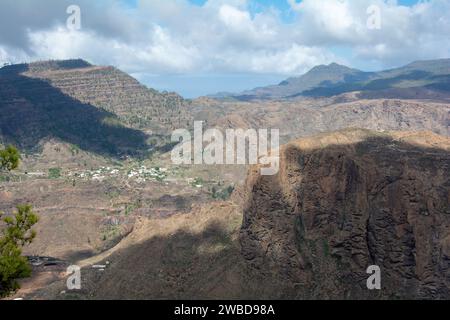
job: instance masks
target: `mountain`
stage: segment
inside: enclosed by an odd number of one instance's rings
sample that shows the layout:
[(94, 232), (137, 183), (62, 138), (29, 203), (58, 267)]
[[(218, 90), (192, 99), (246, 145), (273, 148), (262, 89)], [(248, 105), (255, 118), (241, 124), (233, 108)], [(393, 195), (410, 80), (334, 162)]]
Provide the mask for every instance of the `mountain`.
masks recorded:
[(287, 97), (296, 95), (301, 92), (307, 91), (319, 87), (326, 87), (348, 82), (356, 81), (360, 81), (366, 78), (367, 74), (356, 69), (352, 69), (335, 63), (326, 66), (323, 65), (315, 67), (305, 74), (299, 77), (290, 78), (275, 86), (259, 88), (249, 91), (243, 92), (239, 97), (277, 98)]
[(167, 135), (175, 128), (186, 127), (190, 120), (185, 108), (187, 103), (182, 97), (172, 93), (162, 93), (147, 88), (125, 73), (112, 67), (94, 66), (83, 60), (68, 60), (64, 61), (47, 61), (7, 66), (0, 69), (0, 138), (3, 143), (13, 143), (26, 150), (36, 147), (42, 139), (57, 138), (90, 151), (115, 155), (123, 153), (143, 152), (149, 148), (147, 143), (150, 138)]
[(403, 67), (384, 71), (378, 73), (381, 78), (395, 77), (409, 72), (419, 71), (428, 73), (434, 75), (446, 75), (450, 74), (450, 59), (441, 59), (437, 60), (433, 60), (417, 61), (409, 64)]
[[(55, 276), (52, 285), (41, 285), (28, 299), (307, 299), (450, 299), (450, 213), (448, 203), (450, 156), (450, 139), (426, 132), (409, 133), (399, 132), (378, 133), (366, 130), (352, 129), (296, 140), (282, 148), (279, 175), (262, 177), (257, 166), (251, 168), (245, 186), (228, 201), (198, 204), (187, 214), (178, 214), (162, 219), (140, 217), (131, 231), (114, 248), (76, 263), (83, 268), (83, 290), (61, 294), (66, 288), (66, 278)], [(381, 270), (382, 290), (369, 291), (365, 284), (370, 275), (366, 273), (368, 265), (378, 265)], [(82, 228), (68, 235), (86, 246), (86, 232)], [(153, 186), (144, 192), (148, 196), (155, 192)], [(92, 265), (106, 265), (104, 270), (96, 270)], [(57, 232), (65, 231), (54, 222)], [(94, 204), (97, 197), (89, 197)]]
[[(450, 244), (448, 200), (450, 156), (450, 105), (445, 102), (398, 99), (399, 88), (377, 89), (328, 98), (271, 100), (253, 102), (204, 98), (189, 102), (174, 93), (162, 93), (147, 88), (128, 75), (112, 67), (96, 66), (82, 60), (65, 60), (6, 66), (0, 70), (0, 144), (13, 143), (20, 147), (24, 158), (18, 171), (0, 174), (0, 211), (12, 212), (17, 203), (32, 203), (41, 220), (36, 226), (37, 236), (32, 245), (24, 248), (24, 255), (44, 257), (41, 265), (33, 266), (33, 276), (25, 282), (16, 298), (89, 299), (183, 299), (384, 298), (450, 298)], [(246, 180), (247, 166), (177, 166), (170, 159), (170, 153), (143, 158), (158, 145), (153, 140), (162, 139), (162, 148), (173, 128), (190, 128), (192, 119), (204, 120), (209, 128), (279, 128), (282, 145), (279, 174), (272, 177), (260, 176), (258, 167), (251, 167)], [(279, 85), (292, 97), (290, 90), (301, 88), (304, 94), (316, 90), (338, 90), (346, 84), (358, 83), (383, 88), (382, 79), (391, 79), (392, 86), (410, 81), (420, 73), (433, 77), (446, 77), (446, 61), (417, 63), (378, 74), (368, 73), (334, 64), (315, 68), (299, 79), (293, 78)], [(83, 291), (67, 291), (65, 270), (70, 264), (83, 267)], [(365, 286), (367, 266), (381, 266), (383, 291), (368, 291)]]
[(305, 74), (299, 77), (290, 78), (277, 85), (250, 90), (233, 96), (237, 100), (265, 99), (282, 99), (300, 97), (329, 97), (351, 92), (358, 92), (363, 97), (380, 97), (388, 95), (400, 98), (428, 98), (439, 97), (443, 91), (447, 99), (450, 91), (450, 59), (441, 59), (443, 60), (417, 61), (403, 67), (379, 72), (364, 72), (356, 69), (352, 69), (335, 63), (315, 67)]
[(394, 96), (391, 98), (354, 99), (350, 97), (345, 97), (350, 101), (340, 101), (341, 97), (314, 99), (300, 99), (279, 101), (271, 100), (266, 100), (254, 102), (243, 101), (203, 100), (193, 102), (193, 114), (195, 119), (205, 121), (210, 126), (224, 129), (235, 128), (280, 128), (281, 143), (287, 143), (292, 140), (330, 131), (335, 131), (347, 128), (363, 128), (378, 131), (429, 131), (446, 136), (450, 136), (450, 105), (444, 102), (422, 101), (398, 99)]
[[(450, 299), (450, 211), (448, 193), (450, 185), (450, 139), (426, 132), (407, 133), (403, 132), (380, 133), (353, 129), (324, 134), (291, 142), (282, 149), (279, 174), (275, 176), (261, 176), (258, 166), (252, 170), (247, 181), (248, 198), (244, 207), (244, 220), (240, 236), (243, 256), (263, 280), (278, 277), (277, 283), (288, 298), (307, 299)], [(366, 286), (367, 267), (376, 264), (381, 270), (382, 290), (369, 291)]]

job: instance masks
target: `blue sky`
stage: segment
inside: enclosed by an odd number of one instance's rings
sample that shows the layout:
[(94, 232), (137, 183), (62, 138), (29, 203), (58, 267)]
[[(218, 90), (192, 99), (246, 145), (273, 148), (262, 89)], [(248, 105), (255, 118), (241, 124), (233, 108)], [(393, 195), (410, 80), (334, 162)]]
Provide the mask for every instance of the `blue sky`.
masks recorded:
[[(286, 78), (286, 75), (274, 73), (229, 73), (225, 74), (221, 73), (206, 74), (202, 73), (194, 74), (178, 74), (155, 75), (135, 74), (140, 80), (155, 88), (165, 90), (174, 90), (188, 97), (194, 97), (210, 93), (221, 91), (225, 91), (236, 92), (261, 86), (278, 83)], [(251, 0), (248, 5), (248, 11), (253, 16), (271, 8), (276, 8), (280, 14), (281, 21), (286, 24), (292, 24), (295, 17), (295, 13), (287, 0)], [(353, 60), (352, 66), (369, 71), (379, 70), (385, 67), (393, 67), (394, 65), (385, 66), (381, 61), (361, 61)], [(329, 51), (346, 60), (352, 60), (352, 47), (345, 45), (329, 46)], [(398, 0), (397, 4), (401, 6), (412, 6), (418, 3), (420, 0)], [(200, 7), (204, 6), (208, 0), (189, 0), (190, 3)], [(128, 0), (135, 6), (137, 0)]]
[[(100, 1), (82, 0), (3, 0), (0, 15), (0, 63), (14, 63), (50, 59), (82, 58), (99, 65), (113, 65), (131, 74), (147, 85), (160, 90), (175, 91), (190, 98), (222, 91), (237, 92), (259, 86), (275, 84), (289, 77), (298, 76), (317, 65), (335, 62), (368, 71), (397, 67), (418, 60), (445, 58), (450, 57), (450, 1), (446, 0), (268, 0), (104, 0)], [(82, 28), (74, 31), (66, 27), (66, 7), (75, 3), (80, 7)], [(369, 22), (376, 17), (375, 28), (369, 27)], [(373, 15), (373, 6), (378, 10), (378, 15)]]
[[(277, 8), (282, 11), (290, 11), (291, 9), (287, 1), (281, 0), (253, 0), (252, 2), (255, 4), (263, 6), (273, 6)], [(410, 6), (415, 4), (419, 2), (419, 0), (398, 0), (397, 2), (399, 5)], [(188, 1), (196, 5), (202, 6), (208, 1), (206, 0), (190, 0)], [(136, 0), (129, 0), (131, 4), (132, 3), (136, 3)], [(297, 0), (297, 2), (302, 2), (299, 0)]]
[[(198, 74), (188, 76), (175, 74), (162, 76), (145, 77), (141, 77), (141, 80), (154, 87), (161, 89), (168, 90), (172, 89), (189, 97), (193, 97), (212, 92), (225, 91), (236, 92), (261, 86), (278, 83), (287, 78), (283, 75), (275, 74), (253, 74), (214, 74), (212, 75)], [(287, 24), (291, 23), (295, 14), (289, 4), (286, 0), (253, 0), (248, 7), (249, 11), (252, 15), (262, 12), (268, 8), (273, 7), (280, 11), (283, 22)], [(366, 62), (354, 61), (353, 66), (359, 68), (369, 71), (374, 71), (385, 67), (378, 62)], [(330, 47), (330, 51), (339, 56), (351, 58), (352, 48), (347, 46)], [(420, 0), (400, 0), (396, 2), (402, 6), (411, 6), (418, 3)], [(189, 2), (198, 6), (204, 6), (207, 0), (189, 0)]]

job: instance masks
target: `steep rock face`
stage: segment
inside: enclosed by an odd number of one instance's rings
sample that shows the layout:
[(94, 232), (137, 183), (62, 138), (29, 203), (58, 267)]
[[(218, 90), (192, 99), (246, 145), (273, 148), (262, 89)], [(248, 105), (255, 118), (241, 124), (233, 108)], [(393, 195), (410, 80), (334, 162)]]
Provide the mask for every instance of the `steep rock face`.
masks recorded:
[[(279, 174), (272, 177), (259, 175), (259, 168), (253, 168), (247, 182), (247, 202), (244, 209), (244, 220), (241, 236), (242, 254), (252, 267), (263, 277), (277, 277), (287, 298), (450, 298), (450, 139), (429, 133), (397, 133), (383, 134), (360, 130), (349, 130), (296, 141), (285, 146), (281, 153), (281, 168)], [(377, 265), (381, 268), (382, 290), (370, 292), (365, 285), (369, 275), (365, 272), (369, 265)]]

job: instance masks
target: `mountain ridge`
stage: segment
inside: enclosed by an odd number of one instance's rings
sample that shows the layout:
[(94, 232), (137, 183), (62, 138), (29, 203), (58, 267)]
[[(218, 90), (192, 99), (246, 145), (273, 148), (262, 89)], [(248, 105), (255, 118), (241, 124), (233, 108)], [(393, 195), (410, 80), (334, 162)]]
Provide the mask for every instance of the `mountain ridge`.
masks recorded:
[(278, 99), (287, 99), (301, 97), (329, 97), (346, 93), (358, 91), (363, 93), (368, 92), (378, 92), (384, 90), (397, 90), (399, 97), (403, 94), (406, 89), (415, 89), (420, 93), (426, 89), (438, 92), (450, 92), (450, 59), (440, 59), (436, 60), (421, 60), (413, 62), (401, 67), (375, 72), (366, 72), (335, 63), (316, 66), (304, 74), (297, 77), (291, 77), (276, 85), (260, 87), (227, 97), (239, 100)]
[(34, 148), (43, 139), (58, 138), (95, 152), (111, 154), (132, 152), (137, 149), (143, 152), (162, 141), (163, 145), (174, 128), (186, 127), (191, 120), (186, 108), (188, 102), (175, 93), (161, 93), (153, 89), (149, 89), (127, 74), (111, 66), (96, 66), (80, 59), (71, 60), (41, 61), (27, 64), (9, 65), (0, 69), (0, 140), (5, 143), (13, 143), (26, 150)]

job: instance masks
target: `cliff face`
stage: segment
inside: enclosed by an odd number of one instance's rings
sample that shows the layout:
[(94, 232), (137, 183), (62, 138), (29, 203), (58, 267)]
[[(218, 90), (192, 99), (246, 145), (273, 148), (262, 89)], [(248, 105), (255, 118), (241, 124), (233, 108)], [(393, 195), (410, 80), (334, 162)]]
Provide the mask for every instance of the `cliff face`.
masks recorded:
[[(450, 298), (450, 139), (427, 133), (398, 133), (382, 134), (359, 130), (349, 130), (296, 141), (285, 146), (281, 153), (281, 168), (278, 176), (259, 176), (259, 168), (253, 168), (247, 180), (247, 202), (244, 209), (244, 221), (240, 238), (243, 256), (262, 278), (276, 278), (286, 297), (301, 298)], [(381, 268), (382, 290), (369, 292), (365, 284), (370, 275), (365, 272), (369, 265), (377, 265)]]

